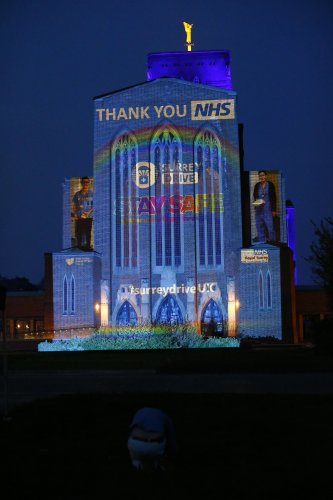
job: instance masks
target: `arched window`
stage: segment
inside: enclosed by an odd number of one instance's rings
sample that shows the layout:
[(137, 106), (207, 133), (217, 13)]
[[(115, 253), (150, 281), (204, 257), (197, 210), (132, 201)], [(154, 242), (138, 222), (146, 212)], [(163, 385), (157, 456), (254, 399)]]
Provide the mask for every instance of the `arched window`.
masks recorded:
[(198, 263), (201, 268), (223, 266), (223, 197), (222, 180), (221, 145), (219, 139), (213, 131), (208, 130), (201, 130), (195, 139), (194, 150), (195, 163), (198, 169), (198, 181), (196, 203), (196, 210), (198, 214), (196, 221), (196, 225), (198, 256)]
[(271, 280), (271, 276), (270, 271), (267, 271), (266, 279), (267, 297), (267, 308), (272, 308), (272, 295)]
[(68, 282), (67, 277), (65, 274), (63, 281), (63, 314), (68, 314)]
[(208, 303), (206, 305), (203, 311), (202, 316), (202, 322), (204, 323), (208, 323), (213, 319), (214, 323), (218, 323), (222, 322), (223, 318), (222, 313), (219, 307), (216, 302), (212, 299), (210, 299)]
[(138, 148), (137, 141), (131, 133), (123, 133), (114, 143), (112, 148), (113, 178), (112, 187), (113, 211), (115, 215), (114, 222), (112, 226), (113, 266), (117, 268), (136, 268), (138, 260), (138, 228), (137, 217), (135, 208), (138, 191), (133, 173), (138, 159)]
[(137, 315), (132, 305), (127, 301), (125, 301), (120, 308), (117, 315), (116, 324), (120, 326), (132, 326), (137, 324)]
[(168, 294), (162, 302), (159, 307), (156, 317), (156, 322), (164, 324), (166, 323), (171, 324), (179, 324), (183, 322), (183, 317), (179, 306), (175, 298)]
[(262, 309), (264, 308), (264, 298), (263, 281), (263, 277), (261, 269), (259, 272), (258, 282), (259, 300), (259, 308)]
[(202, 325), (202, 333), (205, 335), (217, 335), (215, 334), (222, 335), (223, 333), (223, 316), (220, 308), (214, 300), (210, 299), (206, 305), (202, 313), (201, 323)]
[(151, 194), (154, 198), (155, 202), (155, 222), (152, 228), (152, 240), (153, 262), (155, 267), (166, 266), (178, 267), (182, 265), (183, 261), (183, 222), (180, 212), (180, 203), (179, 196), (182, 196), (183, 190), (183, 185), (179, 183), (177, 172), (177, 164), (181, 164), (182, 160), (182, 146), (179, 136), (175, 130), (168, 126), (164, 126), (154, 134), (151, 144), (151, 160), (155, 166), (155, 182), (151, 188)]
[(71, 277), (70, 294), (70, 304), (71, 302), (70, 312), (71, 314), (75, 314), (75, 279), (73, 275)]

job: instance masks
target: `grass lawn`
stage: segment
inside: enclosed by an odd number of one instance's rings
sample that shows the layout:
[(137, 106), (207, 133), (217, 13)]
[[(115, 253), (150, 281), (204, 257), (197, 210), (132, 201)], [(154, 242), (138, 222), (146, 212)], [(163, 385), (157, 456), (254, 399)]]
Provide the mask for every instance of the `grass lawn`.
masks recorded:
[[(12, 411), (10, 421), (1, 421), (1, 453), (6, 462), (2, 468), (4, 489), (8, 488), (5, 499), (26, 497), (65, 499), (169, 499), (176, 498), (229, 499), (283, 499), (290, 496), (295, 500), (309, 498), (321, 500), (333, 498), (331, 478), (333, 439), (333, 396), (295, 395), (263, 395), (153, 394), (128, 393), (124, 394), (81, 394), (40, 400), (18, 407)], [(153, 368), (157, 371), (195, 373), (232, 371), (237, 372), (332, 371), (333, 357), (307, 348), (269, 348), (262, 346), (248, 349), (104, 352), (67, 352), (63, 353), (7, 352), (8, 370), (38, 370), (42, 378), (44, 369), (128, 369)], [(173, 472), (166, 475), (145, 476), (132, 471), (126, 446), (129, 424), (135, 411), (142, 406), (156, 406), (166, 411), (174, 421), (179, 447), (179, 451)]]
[[(65, 352), (37, 352), (37, 344), (34, 344), (34, 350), (15, 350), (11, 347), (7, 354), (8, 370), (81, 369), (154, 369), (158, 371), (173, 372), (194, 372), (198, 373), (232, 371), (260, 372), (285, 371), (333, 371), (333, 355), (317, 351), (316, 349), (302, 346), (262, 345), (244, 348), (176, 349), (130, 350), (116, 351), (87, 351)], [(2, 369), (3, 358), (0, 354), (0, 368)]]
[[(303, 498), (332, 499), (331, 475), (333, 432), (333, 397), (311, 396), (251, 395), (218, 395), (134, 394), (92, 395), (63, 396), (24, 405), (13, 411), (11, 422), (1, 422), (1, 453), (5, 460), (3, 488), (8, 487), (9, 491), (4, 498), (22, 498), (27, 495), (40, 498), (143, 499), (200, 498), (243, 499)], [(155, 406), (164, 410), (172, 417), (176, 429), (179, 451), (173, 472), (166, 475), (145, 476), (132, 471), (126, 447), (129, 423), (135, 411), (142, 406)]]

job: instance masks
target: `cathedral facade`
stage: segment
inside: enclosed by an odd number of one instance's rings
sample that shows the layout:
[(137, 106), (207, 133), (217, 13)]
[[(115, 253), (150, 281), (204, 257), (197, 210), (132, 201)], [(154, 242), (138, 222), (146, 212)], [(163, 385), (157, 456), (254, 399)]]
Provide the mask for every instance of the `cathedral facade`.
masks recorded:
[(64, 214), (63, 251), (53, 254), (54, 324), (56, 330), (85, 326), (123, 326), (143, 324), (194, 324), (200, 333), (205, 333), (207, 325), (214, 323), (215, 333), (224, 336), (240, 335), (286, 337), (292, 335), (292, 253), (289, 248), (285, 220), (284, 184), (282, 175), (276, 171), (264, 171), (275, 197), (274, 218), (271, 228), (263, 215), (260, 228), (257, 208), (252, 195), (259, 171), (245, 173), (242, 167), (236, 93), (232, 90), (229, 53), (225, 50), (152, 54), (148, 56), (147, 82), (94, 98), (94, 166), (89, 188), (90, 225), (89, 246), (83, 247), (81, 233), (86, 221), (79, 225), (73, 204), (77, 192), (85, 194), (80, 177), (64, 181)]

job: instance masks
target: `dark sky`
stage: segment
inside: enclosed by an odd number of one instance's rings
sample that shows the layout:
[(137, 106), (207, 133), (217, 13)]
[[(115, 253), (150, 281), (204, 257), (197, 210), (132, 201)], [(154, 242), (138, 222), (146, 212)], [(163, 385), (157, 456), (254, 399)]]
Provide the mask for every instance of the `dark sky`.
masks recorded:
[(332, 162), (331, 158), (333, 102), (333, 2), (326, 0), (175, 0), (161, 1), (143, 0), (136, 3), (112, 0), (2, 0), (0, 9), (1, 93), (0, 147), (1, 165), (0, 274), (10, 277), (25, 276), (35, 283), (43, 277), (43, 253), (62, 250), (62, 183), (65, 178), (80, 175), (92, 175), (93, 131), (93, 97), (146, 80), (146, 55), (150, 52), (185, 50), (185, 34), (181, 21), (193, 23), (194, 50), (227, 49), (231, 50), (233, 87), (238, 94), (238, 118), (244, 125), (245, 168), (252, 171), (260, 168), (282, 170), (286, 183), (286, 195), (295, 205), (298, 278), (299, 284), (311, 284), (311, 272), (304, 258), (309, 255), (309, 246), (313, 238), (312, 220), (318, 223), (322, 217), (332, 216)]

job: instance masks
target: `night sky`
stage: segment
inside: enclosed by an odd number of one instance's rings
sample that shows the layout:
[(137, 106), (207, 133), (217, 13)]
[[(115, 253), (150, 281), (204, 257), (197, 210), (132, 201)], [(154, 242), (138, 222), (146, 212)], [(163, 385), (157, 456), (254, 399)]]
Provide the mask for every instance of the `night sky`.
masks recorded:
[(311, 272), (306, 261), (313, 236), (312, 219), (316, 224), (324, 217), (333, 215), (331, 144), (333, 140), (331, 130), (333, 111), (333, 2), (326, 0), (246, 0), (186, 1), (182, 0), (125, 2), (112, 0), (2, 0), (0, 9), (1, 93), (0, 147), (2, 180), (1, 185), (0, 274), (7, 277), (24, 276), (37, 283), (43, 278), (43, 253), (62, 250), (62, 184), (65, 178), (93, 174), (93, 97), (146, 80), (146, 55), (150, 52), (185, 50), (185, 34), (182, 21), (193, 23), (194, 50), (227, 49), (231, 50), (233, 87), (238, 94), (238, 117), (244, 128), (245, 170), (268, 169), (281, 170), (285, 178), (287, 199), (291, 199), (295, 207), (298, 284), (312, 284)]

